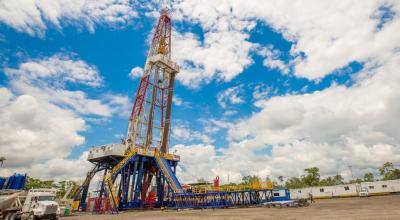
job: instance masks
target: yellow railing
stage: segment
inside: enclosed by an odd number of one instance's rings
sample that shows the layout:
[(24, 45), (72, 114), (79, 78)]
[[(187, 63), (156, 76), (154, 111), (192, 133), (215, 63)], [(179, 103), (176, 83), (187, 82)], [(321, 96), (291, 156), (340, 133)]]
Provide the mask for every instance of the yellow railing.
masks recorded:
[(216, 187), (210, 185), (204, 184), (205, 185), (192, 186), (191, 189), (193, 193), (204, 193), (208, 191), (233, 191), (252, 190), (261, 190), (272, 189), (272, 182), (267, 182), (265, 183), (257, 182), (250, 184), (227, 185), (224, 185)]
[(167, 179), (167, 180), (170, 184), (174, 192), (177, 193), (181, 192), (177, 187), (175, 184), (175, 183), (166, 168), (164, 163), (162, 161), (160, 156), (164, 154), (160, 153), (157, 153), (156, 151), (155, 156), (156, 160), (164, 174), (164, 175)]

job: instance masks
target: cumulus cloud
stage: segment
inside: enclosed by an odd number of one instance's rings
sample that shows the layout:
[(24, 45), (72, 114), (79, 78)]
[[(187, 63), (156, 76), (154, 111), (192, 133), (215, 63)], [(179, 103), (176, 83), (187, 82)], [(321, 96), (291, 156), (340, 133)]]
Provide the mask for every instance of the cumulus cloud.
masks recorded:
[(197, 88), (203, 83), (207, 83), (214, 79), (225, 81), (229, 81), (239, 74), (248, 66), (253, 62), (249, 54), (253, 47), (253, 45), (246, 40), (249, 36), (248, 34), (238, 31), (218, 30), (220, 31), (206, 32), (204, 35), (204, 40), (202, 41), (195, 35), (192, 33), (174, 33), (173, 38), (173, 59), (181, 65), (181, 70), (177, 77), (177, 79), (185, 85), (192, 88)]
[(7, 24), (18, 31), (27, 33), (31, 35), (36, 35), (43, 36), (49, 25), (52, 25), (58, 28), (66, 24), (73, 24), (79, 26), (86, 26), (90, 31), (94, 31), (96, 23), (103, 24), (108, 24), (114, 26), (129, 24), (133, 18), (137, 17), (138, 13), (134, 10), (135, 6), (134, 3), (128, 0), (102, 0), (98, 1), (86, 0), (78, 0), (73, 2), (66, 0), (51, 1), (43, 0), (34, 0), (30, 1), (18, 0), (6, 0), (0, 2), (0, 22)]
[(93, 87), (98, 87), (102, 85), (102, 79), (96, 68), (71, 55), (57, 54), (50, 57), (31, 60), (25, 62), (19, 65), (18, 68), (5, 68), (4, 72), (9, 79), (9, 83), (13, 90), (20, 94), (28, 94), (55, 104), (66, 106), (79, 113), (89, 115), (91, 114), (105, 117), (109, 117), (115, 113), (119, 113), (123, 114), (127, 112), (130, 104), (129, 99), (125, 96), (114, 94), (108, 94), (103, 97), (104, 101), (96, 99), (89, 98), (85, 92), (78, 90), (69, 90), (64, 88), (71, 84), (81, 84)]
[(255, 101), (260, 100), (266, 99), (267, 97), (272, 96), (273, 92), (271, 87), (268, 86), (263, 83), (259, 84), (258, 84), (255, 86), (252, 94), (253, 98)]
[[(400, 76), (398, 72), (398, 65), (400, 61), (400, 53), (396, 52), (379, 65), (366, 65), (364, 69), (356, 75), (354, 84), (350, 87), (333, 84), (326, 89), (308, 94), (289, 94), (282, 96), (266, 97), (258, 93), (254, 94), (258, 101), (254, 103), (260, 110), (241, 120), (228, 123), (216, 120), (203, 122), (210, 133), (216, 132), (223, 128), (227, 129), (228, 137), (228, 145), (213, 151), (205, 151), (208, 155), (201, 155), (204, 161), (213, 164), (210, 170), (199, 171), (194, 168), (190, 161), (182, 161), (182, 172), (189, 172), (180, 175), (189, 180), (192, 173), (198, 172), (198, 176), (210, 179), (214, 176), (220, 176), (222, 182), (231, 181), (240, 181), (244, 175), (257, 175), (263, 178), (268, 175), (275, 177), (282, 175), (287, 177), (302, 175), (304, 168), (315, 166), (319, 167), (323, 175), (341, 174), (347, 179), (352, 178), (347, 166), (352, 166), (355, 177), (361, 177), (365, 172), (376, 171), (385, 162), (389, 161), (400, 164), (400, 134), (397, 127), (400, 122), (398, 115), (400, 111)], [(186, 151), (181, 151), (182, 158), (186, 157)], [(192, 145), (187, 145), (185, 149), (191, 149)], [(208, 162), (206, 158), (215, 158)]]
[[(288, 173), (295, 174), (294, 167), (320, 166), (323, 172), (332, 174), (344, 169), (343, 166), (352, 165), (358, 174), (365, 168), (377, 168), (387, 161), (400, 162), (400, 134), (394, 126), (400, 122), (398, 116), (399, 106), (398, 101), (400, 97), (399, 89), (400, 79), (396, 69), (400, 59), (400, 54), (391, 58), (382, 66), (362, 71), (360, 75), (366, 74), (371, 77), (361, 79), (354, 87), (347, 87), (334, 85), (322, 91), (301, 95), (289, 95), (267, 99), (260, 103), (261, 110), (228, 129), (228, 135), (231, 143), (235, 143), (243, 147), (244, 151), (254, 152), (261, 149), (270, 147), (272, 156), (266, 156), (265, 161), (269, 160), (268, 166), (273, 174), (280, 170), (281, 174)], [(287, 163), (284, 169), (273, 162), (278, 161)]]
[(217, 159), (215, 147), (211, 145), (200, 144), (194, 145), (184, 145), (180, 144), (172, 147), (171, 151), (181, 156), (181, 160), (180, 164), (177, 168), (177, 174), (180, 181), (186, 183), (196, 182), (197, 179), (203, 178), (209, 180), (215, 177), (212, 171), (215, 167)]
[(183, 103), (183, 101), (179, 96), (175, 95), (173, 97), (173, 103), (178, 106), (181, 106)]
[[(78, 159), (67, 159), (74, 148), (85, 143), (85, 137), (80, 133), (86, 131), (90, 126), (86, 123), (92, 119), (108, 118), (116, 114), (124, 114), (129, 115), (127, 110), (130, 103), (127, 97), (111, 93), (103, 95), (103, 100), (90, 98), (86, 92), (79, 90), (68, 90), (70, 84), (80, 84), (92, 88), (96, 88), (102, 85), (102, 79), (96, 68), (73, 56), (57, 54), (51, 57), (29, 60), (14, 68), (5, 68), (4, 72), (8, 79), (9, 88), (0, 87), (0, 130), (2, 134), (0, 138), (0, 153), (8, 159), (2, 170), (2, 175), (7, 175), (13, 172), (28, 172), (31, 176), (49, 178), (77, 177), (84, 171), (74, 173), (74, 164), (81, 164), (84, 170), (91, 166), (83, 160), (85, 154)], [(64, 165), (63, 169), (57, 169)]]
[(172, 131), (172, 137), (175, 139), (180, 141), (181, 142), (189, 142), (196, 141), (202, 143), (212, 143), (214, 140), (208, 135), (198, 131), (194, 131), (190, 130), (189, 126), (185, 124), (179, 124), (175, 126), (173, 126)]
[(353, 61), (366, 62), (379, 62), (392, 54), (400, 42), (399, 32), (400, 20), (398, 15), (400, 11), (400, 4), (396, 1), (386, 1), (372, 0), (364, 2), (354, 1), (341, 2), (340, 4), (310, 0), (306, 2), (302, 1), (227, 1), (219, 2), (198, 0), (200, 1), (175, 1), (173, 7), (175, 11), (174, 15), (178, 20), (187, 21), (200, 25), (204, 32), (204, 40), (200, 41), (198, 37), (191, 33), (175, 34), (175, 41), (178, 61), (183, 64), (182, 74), (178, 78), (185, 84), (191, 86), (198, 86), (202, 81), (209, 82), (213, 77), (229, 81), (239, 74), (252, 63), (251, 52), (260, 46), (257, 42), (249, 42), (249, 31), (254, 29), (255, 23), (260, 22), (271, 27), (293, 44), (290, 53), (290, 62), (286, 63), (278, 59), (277, 51), (264, 49), (264, 65), (269, 68), (278, 69), (283, 73), (288, 73), (293, 67), (293, 73), (297, 76), (315, 80), (321, 78), (346, 66)]
[(5, 72), (9, 78), (17, 78), (24, 81), (31, 81), (38, 82), (38, 81), (51, 78), (57, 86), (61, 86), (67, 82), (77, 83), (78, 82), (82, 84), (94, 87), (98, 87), (102, 84), (102, 80), (97, 70), (94, 66), (88, 64), (83, 61), (72, 57), (68, 55), (58, 54), (48, 58), (34, 60), (25, 62), (19, 65), (18, 69), (6, 68)]
[[(264, 86), (256, 87), (253, 93), (254, 105), (261, 109), (235, 124), (228, 126), (228, 146), (218, 154), (218, 163), (213, 163), (213, 174), (224, 176), (231, 176), (231, 180), (248, 174), (267, 175), (299, 175), (306, 167), (319, 166), (324, 174), (334, 174), (338, 172), (348, 177), (347, 166), (352, 165), (356, 175), (361, 175), (365, 169), (376, 168), (386, 161), (399, 162), (399, 134), (394, 126), (399, 123), (397, 115), (399, 111), (399, 81), (396, 66), (400, 61), (399, 51), (400, 5), (398, 1), (347, 1), (339, 3), (315, 1), (226, 1), (220, 2), (200, 1), (176, 1), (174, 6), (178, 19), (198, 24), (204, 31), (203, 36), (197, 36), (192, 33), (177, 33), (175, 37), (179, 48), (185, 56), (177, 55), (177, 60), (184, 64), (180, 80), (185, 84), (199, 85), (214, 78), (230, 81), (252, 63), (251, 52), (258, 48), (257, 53), (264, 57), (264, 66), (313, 80), (318, 80), (343, 68), (355, 61), (363, 64), (364, 69), (354, 77), (355, 84), (350, 87), (333, 85), (326, 89), (309, 94), (288, 94), (281, 97), (273, 97), (274, 91)], [(292, 43), (292, 48), (288, 53), (289, 61), (283, 62), (280, 58), (281, 52), (249, 40), (249, 32), (254, 29), (254, 22), (260, 22), (271, 27)], [(228, 56), (223, 61), (236, 61), (237, 67), (233, 72), (222, 68), (209, 68), (222, 59), (215, 59), (218, 52), (209, 49), (207, 42), (212, 35), (224, 40), (229, 35), (243, 41), (245, 47), (239, 46), (235, 49), (229, 50), (234, 43), (226, 40), (218, 49)], [(220, 129), (208, 125), (207, 130), (214, 132)], [(216, 158), (216, 152), (208, 151), (210, 158)], [(206, 176), (205, 172), (198, 175)]]
[(217, 94), (217, 101), (220, 106), (225, 109), (226, 108), (233, 106), (231, 105), (236, 105), (244, 103), (245, 100), (244, 99), (243, 95), (244, 91), (243, 89), (243, 85), (237, 85), (239, 86), (235, 86), (222, 91)]
[(137, 67), (132, 68), (129, 74), (129, 76), (131, 79), (135, 79), (140, 78), (143, 74), (143, 68), (137, 66)]
[(174, 94), (173, 97), (173, 104), (175, 104), (177, 106), (181, 106), (186, 108), (190, 108), (190, 103), (186, 101), (184, 101), (181, 97), (176, 94)]
[(262, 47), (256, 52), (264, 58), (263, 65), (271, 69), (276, 69), (280, 70), (283, 74), (285, 74), (289, 73), (289, 64), (287, 64), (282, 60), (280, 59), (281, 53), (279, 50), (273, 49), (272, 45), (268, 45), (270, 46)]
[(0, 128), (2, 133), (0, 143), (2, 155), (7, 158), (7, 167), (27, 166), (35, 162), (35, 160), (48, 159), (60, 155), (65, 155), (70, 151), (71, 147), (79, 145), (84, 143), (84, 138), (78, 132), (85, 130), (85, 121), (77, 117), (72, 113), (49, 103), (44, 103), (30, 95), (14, 96), (11, 91), (2, 87), (0, 91), (3, 98), (1, 104), (0, 116), (1, 124)]

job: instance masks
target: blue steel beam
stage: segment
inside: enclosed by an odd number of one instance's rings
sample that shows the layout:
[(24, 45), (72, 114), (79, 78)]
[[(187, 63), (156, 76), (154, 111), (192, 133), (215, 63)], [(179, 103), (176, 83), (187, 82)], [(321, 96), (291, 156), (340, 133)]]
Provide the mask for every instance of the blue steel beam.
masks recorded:
[(137, 176), (135, 191), (134, 196), (133, 202), (135, 203), (139, 203), (139, 196), (141, 191), (143, 175), (144, 175), (144, 163), (145, 159), (146, 158), (142, 157), (140, 159), (140, 165), (139, 172)]

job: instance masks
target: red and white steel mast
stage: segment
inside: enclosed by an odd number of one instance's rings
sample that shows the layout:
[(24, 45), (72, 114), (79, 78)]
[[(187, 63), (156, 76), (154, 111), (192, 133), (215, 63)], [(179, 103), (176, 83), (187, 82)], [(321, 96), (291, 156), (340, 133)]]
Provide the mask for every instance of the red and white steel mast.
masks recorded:
[(152, 39), (144, 69), (137, 92), (129, 121), (127, 136), (125, 142), (129, 151), (135, 147), (146, 149), (157, 149), (164, 153), (168, 153), (168, 147), (170, 127), (170, 122), (174, 82), (176, 74), (179, 72), (179, 66), (171, 61), (171, 18), (168, 10), (163, 9), (159, 19)]

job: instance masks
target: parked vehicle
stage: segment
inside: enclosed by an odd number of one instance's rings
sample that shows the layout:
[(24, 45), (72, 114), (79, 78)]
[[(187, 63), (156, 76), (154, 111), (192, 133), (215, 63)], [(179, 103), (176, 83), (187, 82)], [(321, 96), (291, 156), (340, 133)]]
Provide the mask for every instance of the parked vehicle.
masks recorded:
[(359, 195), (359, 197), (368, 197), (369, 196), (369, 192), (367, 187), (361, 187), (358, 193)]
[(60, 213), (58, 204), (55, 200), (56, 196), (56, 190), (52, 189), (32, 189), (27, 192), (25, 191), (4, 191), (0, 193), (0, 219), (7, 220), (14, 220), (18, 219), (25, 220), (50, 219), (52, 220), (57, 219)]

